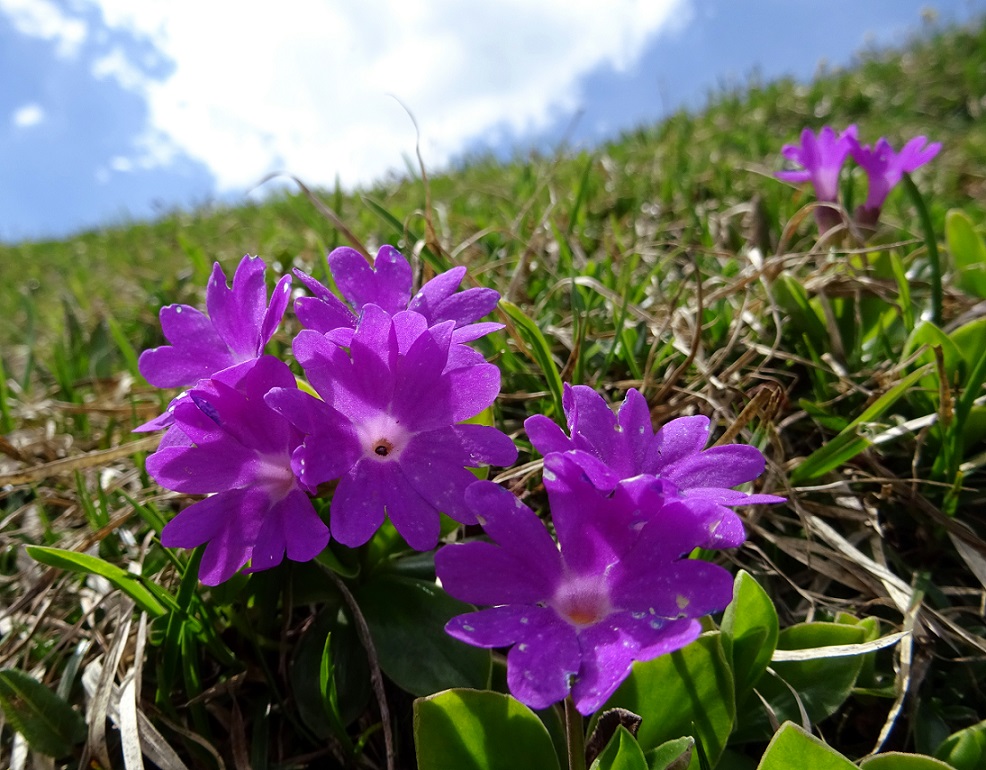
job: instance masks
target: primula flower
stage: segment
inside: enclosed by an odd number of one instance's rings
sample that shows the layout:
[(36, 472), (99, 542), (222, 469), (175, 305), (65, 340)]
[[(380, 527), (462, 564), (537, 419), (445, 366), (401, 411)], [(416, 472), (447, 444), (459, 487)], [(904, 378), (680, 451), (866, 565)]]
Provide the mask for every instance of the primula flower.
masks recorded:
[[(148, 382), (159, 388), (186, 388), (227, 368), (239, 365), (250, 365), (260, 357), (284, 315), (290, 294), (291, 276), (283, 276), (276, 286), (269, 305), (265, 280), (265, 264), (261, 258), (247, 255), (241, 261), (234, 275), (232, 287), (227, 286), (226, 276), (219, 262), (215, 263), (206, 293), (207, 315), (189, 305), (174, 304), (163, 307), (159, 313), (163, 334), (170, 344), (143, 351), (139, 359), (139, 370)], [(141, 431), (151, 431), (170, 426), (177, 399), (163, 415), (137, 429)]]
[(942, 146), (939, 142), (929, 144), (925, 136), (919, 136), (912, 139), (897, 153), (885, 138), (880, 138), (875, 145), (861, 145), (853, 136), (850, 141), (850, 151), (855, 161), (864, 169), (868, 179), (868, 193), (866, 201), (856, 212), (856, 220), (864, 226), (875, 227), (885, 200), (892, 188), (900, 182), (904, 173), (910, 173), (931, 160), (938, 154)]
[(330, 520), (333, 538), (350, 547), (367, 543), (387, 515), (409, 546), (420, 551), (435, 547), (439, 538), (440, 511), (463, 523), (476, 523), (464, 500), (465, 489), (476, 479), (465, 466), (513, 464), (518, 452), (510, 438), (493, 427), (460, 423), (490, 406), (499, 392), (500, 374), (496, 366), (483, 362), (456, 367), (450, 364), (450, 349), (454, 336), (454, 322), (450, 320), (429, 327), (428, 318), (416, 312), (404, 311), (390, 316), (385, 308), (367, 304), (349, 343), (349, 354), (327, 336), (310, 330), (301, 331), (294, 343), (295, 355), (322, 401), (295, 389), (273, 389), (266, 400), (307, 436), (293, 456), (292, 466), (305, 484), (312, 487), (339, 478), (331, 503)]
[(329, 543), (329, 530), (316, 513), (306, 492), (315, 492), (295, 476), (290, 457), (304, 436), (277, 412), (265, 405), (264, 396), (273, 386), (283, 389), (295, 387), (295, 378), (285, 363), (266, 355), (250, 366), (227, 371), (223, 379), (202, 380), (174, 409), (174, 424), (165, 435), (158, 450), (147, 459), (147, 471), (161, 486), (187, 494), (212, 494), (180, 512), (163, 530), (161, 540), (165, 547), (193, 548), (206, 543), (198, 577), (208, 586), (224, 582), (250, 560), (252, 572), (280, 564), (286, 552), (289, 559), (304, 562), (315, 557)]
[(745, 538), (742, 522), (727, 506), (783, 502), (784, 498), (762, 494), (747, 494), (730, 488), (756, 479), (765, 469), (765, 459), (757, 448), (745, 445), (730, 445), (707, 448), (711, 420), (703, 415), (673, 419), (654, 433), (646, 400), (636, 389), (630, 389), (617, 415), (613, 412), (600, 394), (586, 386), (571, 386), (565, 383), (563, 402), (570, 436), (543, 414), (526, 419), (525, 428), (535, 448), (547, 458), (551, 453), (570, 453), (598, 488), (611, 491), (622, 481), (642, 474), (655, 477), (664, 483), (665, 494), (690, 502), (712, 504), (696, 507), (696, 516), (701, 510), (710, 533), (704, 547), (722, 548), (739, 546)]
[(331, 334), (342, 344), (347, 344), (347, 333), (355, 328), (362, 308), (372, 303), (392, 315), (407, 310), (418, 312), (426, 318), (429, 326), (445, 321), (454, 321), (453, 343), (462, 343), (471, 341), (503, 326), (496, 323), (474, 323), (494, 309), (500, 297), (494, 289), (476, 288), (457, 291), (467, 268), (458, 266), (432, 278), (412, 297), (413, 272), (408, 261), (393, 246), (385, 245), (379, 249), (372, 267), (360, 253), (349, 247), (341, 247), (332, 251), (327, 258), (332, 277), (348, 305), (315, 279), (298, 270), (296, 274), (314, 296), (295, 299), (295, 311), (303, 326), (314, 331)]
[[(810, 128), (802, 130), (800, 145), (786, 144), (781, 151), (785, 158), (801, 165), (804, 170), (787, 170), (775, 172), (776, 178), (797, 184), (811, 182), (815, 190), (816, 197), (819, 201), (834, 203), (838, 198), (838, 181), (842, 166), (850, 151), (851, 143), (856, 138), (857, 130), (856, 125), (850, 125), (839, 135), (829, 126), (823, 127), (817, 136)], [(841, 222), (837, 213), (825, 206), (815, 209), (816, 220), (822, 233)]]
[(462, 601), (494, 607), (452, 618), (445, 631), (465, 643), (488, 648), (512, 646), (507, 656), (507, 680), (511, 694), (534, 709), (544, 708), (571, 695), (578, 710), (586, 716), (597, 710), (629, 674), (633, 661), (645, 661), (686, 646), (700, 634), (700, 616), (723, 609), (732, 598), (732, 581), (726, 569), (685, 556), (705, 540), (705, 528), (685, 502), (665, 500), (660, 482), (640, 475), (607, 494), (597, 489), (570, 456), (556, 454), (545, 458), (545, 475), (552, 518), (560, 551), (537, 516), (508, 491), (491, 482), (476, 482), (465, 495), (492, 543), (475, 541), (445, 546), (435, 555), (436, 571), (446, 592)]

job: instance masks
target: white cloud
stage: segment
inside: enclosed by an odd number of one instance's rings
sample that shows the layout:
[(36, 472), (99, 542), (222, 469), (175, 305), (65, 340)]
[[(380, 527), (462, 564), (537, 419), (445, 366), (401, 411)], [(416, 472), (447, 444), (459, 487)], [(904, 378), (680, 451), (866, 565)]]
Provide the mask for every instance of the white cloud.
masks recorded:
[(178, 0), (134, 3), (129, 0), (86, 0), (99, 7), (108, 28), (152, 42), (174, 66), (163, 80), (149, 77), (139, 61), (130, 61), (118, 47), (94, 64), (94, 75), (111, 78), (148, 99), (149, 125), (135, 168), (166, 162), (181, 150), (210, 167), (221, 190), (250, 188), (270, 171), (284, 169), (314, 184), (332, 184), (338, 175), (345, 185), (367, 183), (393, 169), (403, 169), (403, 157), (414, 153), (415, 129), (394, 96), (413, 112), (422, 132), (422, 149), (429, 167), (442, 165), (471, 142), (504, 128), (522, 133), (546, 127), (554, 116), (577, 110), (579, 78), (600, 65), (628, 68), (658, 31), (672, 29), (688, 10), (688, 0), (491, 0), (480, 4), (458, 0), (330, 2), (326, 0), (297, 0), (272, 7), (269, 2)]
[(58, 55), (64, 58), (74, 57), (87, 37), (87, 27), (84, 22), (65, 13), (63, 9), (49, 0), (0, 0), (0, 14), (5, 15), (17, 31), (25, 35), (55, 42)]
[(11, 117), (11, 121), (14, 126), (20, 128), (28, 128), (42, 123), (45, 119), (46, 115), (44, 110), (38, 103), (30, 103), (17, 108), (13, 113)]

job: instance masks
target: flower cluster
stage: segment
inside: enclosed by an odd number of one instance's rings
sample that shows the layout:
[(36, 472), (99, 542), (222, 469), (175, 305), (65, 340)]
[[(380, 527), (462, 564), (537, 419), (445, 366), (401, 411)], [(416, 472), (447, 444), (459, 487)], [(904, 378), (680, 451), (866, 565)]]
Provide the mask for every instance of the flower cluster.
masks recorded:
[[(170, 344), (143, 352), (139, 368), (149, 382), (162, 387), (187, 387), (164, 414), (140, 429), (168, 428), (158, 451), (147, 460), (148, 471), (160, 485), (183, 493), (212, 495), (188, 507), (166, 525), (161, 537), (164, 545), (188, 548), (206, 544), (199, 576), (205, 584), (219, 584), (249, 562), (250, 571), (274, 567), (286, 557), (298, 561), (313, 559), (333, 538), (350, 547), (367, 542), (387, 516), (411, 547), (424, 551), (438, 544), (440, 511), (463, 523), (476, 523), (464, 491), (475, 478), (467, 468), (482, 464), (511, 465), (517, 456), (512, 440), (492, 426), (459, 424), (489, 408), (500, 390), (499, 370), (466, 344), (501, 326), (478, 321), (495, 307), (499, 295), (488, 289), (457, 291), (465, 270), (457, 267), (432, 279), (411, 297), (411, 266), (394, 248), (382, 248), (373, 267), (354, 249), (337, 249), (327, 259), (345, 302), (309, 276), (298, 274), (314, 296), (297, 298), (294, 309), (305, 328), (294, 340), (294, 353), (308, 383), (301, 388), (287, 365), (263, 352), (286, 311), (291, 278), (281, 278), (268, 305), (263, 260), (244, 257), (230, 287), (217, 264), (205, 296), (208, 315), (182, 304), (161, 309), (162, 329)], [(309, 498), (328, 482), (337, 482), (327, 526), (316, 512)]]
[[(868, 194), (866, 200), (854, 213), (854, 222), (857, 227), (869, 230), (875, 229), (884, 203), (891, 190), (901, 181), (903, 174), (912, 172), (934, 158), (942, 148), (940, 143), (928, 143), (927, 137), (919, 136), (908, 141), (898, 153), (886, 138), (881, 138), (873, 145), (863, 145), (858, 141), (856, 125), (851, 125), (840, 133), (826, 125), (817, 135), (806, 127), (802, 132), (800, 145), (785, 145), (781, 151), (785, 158), (802, 166), (802, 170), (788, 170), (776, 172), (775, 176), (782, 180), (797, 183), (812, 182), (818, 201), (824, 204), (836, 204), (838, 200), (838, 182), (842, 167), (847, 157), (851, 156), (864, 171), (868, 180)], [(823, 204), (815, 212), (817, 222), (822, 233), (840, 224), (842, 220), (838, 210)]]
[[(746, 536), (735, 505), (778, 502), (782, 498), (734, 490), (762, 474), (766, 461), (757, 449), (746, 446), (707, 447), (711, 421), (701, 416), (674, 419), (655, 433), (645, 397), (631, 389), (617, 414), (590, 387), (565, 385), (563, 401), (568, 433), (542, 414), (529, 417), (524, 426), (535, 448), (545, 456), (543, 474), (554, 534), (511, 492), (489, 481), (477, 481), (470, 468), (480, 465), (511, 466), (518, 455), (512, 439), (494, 427), (467, 422), (490, 407), (500, 391), (500, 371), (468, 344), (501, 326), (480, 320), (499, 302), (497, 292), (479, 287), (459, 291), (465, 268), (448, 270), (412, 293), (413, 273), (405, 257), (387, 245), (371, 265), (359, 252), (343, 247), (327, 256), (332, 279), (341, 296), (301, 271), (295, 274), (310, 293), (293, 302), (302, 329), (293, 340), (293, 355), (305, 378), (299, 381), (286, 363), (264, 352), (287, 309), (291, 277), (282, 278), (268, 302), (263, 261), (245, 256), (229, 285), (217, 264), (206, 294), (207, 314), (180, 304), (160, 311), (166, 345), (143, 353), (141, 372), (153, 385), (187, 388), (162, 415), (139, 429), (168, 429), (146, 468), (158, 484), (181, 493), (206, 496), (180, 512), (161, 532), (165, 547), (204, 547), (198, 576), (205, 584), (218, 585), (243, 568), (252, 571), (314, 558), (333, 540), (352, 549), (368, 542), (387, 518), (411, 548), (425, 552), (439, 545), (442, 513), (465, 525), (481, 526), (486, 537), (445, 546), (435, 554), (436, 575), (451, 596), (487, 607), (452, 619), (445, 628), (454, 637), (479, 647), (508, 647), (508, 683), (512, 694), (532, 707), (545, 707), (570, 695), (583, 715), (598, 710), (630, 672), (631, 665), (680, 648), (697, 637), (702, 616), (725, 608), (731, 598), (731, 575), (719, 566), (688, 557), (696, 549), (736, 548)], [(326, 523), (312, 502), (321, 494), (331, 495)]]
[(448, 593), (465, 601), (492, 607), (452, 619), (446, 631), (465, 642), (482, 647), (511, 647), (507, 657), (509, 689), (518, 699), (538, 709), (571, 695), (580, 713), (589, 714), (599, 708), (629, 674), (633, 661), (645, 661), (682, 647), (698, 637), (700, 616), (724, 609), (731, 599), (732, 582), (726, 569), (687, 557), (695, 548), (734, 548), (745, 540), (743, 525), (730, 506), (783, 501), (772, 495), (750, 495), (730, 488), (760, 476), (766, 461), (753, 446), (706, 447), (710, 422), (704, 417), (678, 418), (654, 433), (645, 398), (631, 389), (616, 416), (597, 392), (585, 386), (565, 387), (564, 399), (569, 435), (543, 415), (531, 416), (524, 425), (535, 447), (544, 454), (544, 481), (559, 549), (534, 513), (507, 491), (485, 481), (472, 486), (465, 497), (491, 540), (448, 545), (436, 554), (436, 571)]

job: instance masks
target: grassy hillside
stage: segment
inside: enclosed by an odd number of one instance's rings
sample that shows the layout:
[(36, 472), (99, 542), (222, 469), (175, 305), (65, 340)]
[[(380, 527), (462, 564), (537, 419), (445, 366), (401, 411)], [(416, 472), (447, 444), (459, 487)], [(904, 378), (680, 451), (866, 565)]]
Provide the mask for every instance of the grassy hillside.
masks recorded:
[[(557, 382), (591, 384), (615, 402), (632, 386), (646, 394), (656, 424), (681, 414), (707, 414), (721, 434), (759, 447), (769, 459), (762, 487), (788, 497), (788, 504), (744, 513), (750, 541), (726, 558), (756, 576), (774, 604), (787, 648), (821, 646), (806, 622), (829, 622), (843, 641), (903, 640), (860, 657), (778, 664), (804, 687), (807, 715), (830, 743), (855, 761), (879, 746), (931, 753), (986, 714), (984, 465), (986, 461), (986, 326), (983, 283), (954, 269), (986, 230), (986, 26), (930, 30), (903, 50), (866, 52), (848, 70), (821, 73), (810, 85), (771, 81), (716, 95), (702, 112), (681, 112), (589, 152), (500, 163), (477, 157), (446, 173), (386, 183), (350, 196), (332, 190), (315, 193), (369, 250), (391, 242), (411, 258), (422, 276), (462, 263), (474, 282), (494, 287), (520, 308), (481, 347), (504, 373), (495, 422), (521, 446), (521, 463), (535, 459), (521, 422), (539, 411), (559, 418)], [(298, 193), (255, 205), (176, 214), (160, 221), (87, 233), (65, 241), (0, 245), (0, 643), (0, 666), (33, 672), (76, 706), (84, 700), (74, 677), (124, 634), (116, 612), (124, 597), (108, 583), (37, 565), (20, 546), (33, 542), (92, 554), (172, 590), (191, 626), (207, 616), (226, 636), (174, 642), (174, 626), (150, 625), (141, 711), (187, 756), (211, 764), (190, 733), (200, 735), (230, 762), (247, 723), (270, 711), (270, 744), (289, 757), (318, 747), (307, 716), (290, 712), (288, 653), (316, 619), (307, 573), (285, 569), (297, 596), (253, 577), (240, 614), (234, 588), (206, 592), (181, 576), (188, 557), (162, 548), (154, 533), (188, 500), (154, 486), (142, 465), (154, 442), (133, 442), (132, 427), (160, 411), (169, 398), (144, 384), (135, 365), (139, 351), (161, 342), (157, 311), (172, 301), (200, 305), (213, 259), (231, 270), (244, 253), (259, 254), (280, 273), (297, 266), (325, 278), (324, 254), (348, 240), (308, 197)], [(924, 229), (917, 201), (900, 188), (891, 193), (879, 231), (865, 243), (819, 238), (811, 213), (812, 193), (774, 180), (783, 143), (795, 142), (802, 128), (856, 124), (867, 142), (886, 135), (896, 146), (919, 133), (945, 145), (941, 155), (914, 174), (933, 237)], [(738, 716), (721, 769), (754, 768), (772, 729), (766, 716), (745, 724)], [(400, 740), (410, 749), (409, 700), (392, 690)], [(843, 178), (846, 209), (863, 200), (866, 180), (859, 171)], [(519, 472), (508, 480), (528, 502), (544, 497), (532, 475)], [(941, 324), (930, 325), (938, 260), (945, 264)], [(766, 682), (763, 696), (797, 720), (799, 706)], [(290, 325), (274, 341), (282, 353), (296, 327)], [(10, 730), (0, 742), (0, 765), (9, 757)]]

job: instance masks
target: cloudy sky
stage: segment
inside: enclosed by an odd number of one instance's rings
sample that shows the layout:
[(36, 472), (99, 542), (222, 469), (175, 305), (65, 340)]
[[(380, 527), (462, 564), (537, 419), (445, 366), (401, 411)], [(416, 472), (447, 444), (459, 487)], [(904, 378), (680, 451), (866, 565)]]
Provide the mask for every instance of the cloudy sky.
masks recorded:
[(699, 106), (716, 84), (741, 82), (749, 72), (810, 78), (820, 60), (843, 65), (865, 44), (895, 44), (921, 26), (922, 9), (935, 8), (941, 20), (964, 21), (986, 13), (986, 0), (431, 0), (265, 0), (0, 0), (0, 241), (56, 236), (213, 200), (244, 200), (268, 172), (287, 170), (313, 185), (361, 185), (402, 170), (415, 148), (415, 130), (404, 106), (417, 118), (425, 162), (435, 170), (466, 153), (489, 149), (501, 154), (533, 145), (550, 146), (567, 133), (575, 143), (590, 144), (686, 105)]

